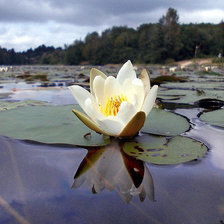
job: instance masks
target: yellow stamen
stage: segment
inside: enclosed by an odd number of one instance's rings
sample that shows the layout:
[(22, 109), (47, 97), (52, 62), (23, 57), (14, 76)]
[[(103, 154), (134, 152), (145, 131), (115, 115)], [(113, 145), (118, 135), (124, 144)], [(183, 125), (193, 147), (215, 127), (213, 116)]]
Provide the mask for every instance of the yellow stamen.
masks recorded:
[(119, 111), (121, 103), (124, 101), (127, 101), (127, 97), (122, 94), (120, 95), (122, 96), (118, 96), (110, 97), (112, 98), (107, 97), (107, 100), (105, 108), (101, 105), (100, 104), (100, 109), (103, 115), (104, 114), (106, 116), (116, 116)]

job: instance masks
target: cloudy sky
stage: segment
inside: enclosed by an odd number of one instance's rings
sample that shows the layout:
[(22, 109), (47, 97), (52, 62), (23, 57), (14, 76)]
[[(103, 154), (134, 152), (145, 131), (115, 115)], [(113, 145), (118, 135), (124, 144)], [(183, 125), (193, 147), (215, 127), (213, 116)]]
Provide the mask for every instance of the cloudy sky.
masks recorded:
[(199, 23), (203, 22), (218, 23), (224, 19), (224, 0), (0, 0), (0, 46), (8, 49), (13, 48), (17, 51), (27, 50), (29, 48), (35, 48), (42, 44), (49, 46), (62, 47), (66, 44), (70, 44), (75, 40), (80, 39), (84, 39), (87, 33), (95, 31), (100, 32), (114, 25), (125, 25), (135, 28), (144, 23), (157, 22), (162, 15), (165, 15), (168, 8), (172, 7), (176, 9), (179, 15), (179, 23)]

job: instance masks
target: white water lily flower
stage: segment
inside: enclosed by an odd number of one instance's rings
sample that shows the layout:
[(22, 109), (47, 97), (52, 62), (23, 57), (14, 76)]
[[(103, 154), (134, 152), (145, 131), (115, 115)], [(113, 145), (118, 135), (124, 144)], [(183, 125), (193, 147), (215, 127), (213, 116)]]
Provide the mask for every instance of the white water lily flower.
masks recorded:
[(78, 103), (86, 114), (86, 115), (74, 109), (73, 111), (81, 121), (87, 125), (91, 129), (99, 133), (110, 136), (119, 137), (131, 137), (137, 134), (144, 124), (146, 118), (152, 109), (156, 99), (158, 86), (156, 84), (150, 89), (150, 81), (146, 70), (144, 69), (141, 74), (141, 79), (137, 78), (136, 73), (131, 62), (127, 61), (121, 68), (116, 78), (111, 76), (107, 77), (104, 73), (94, 68), (90, 72), (90, 89), (91, 93), (77, 85), (70, 86), (69, 88)]

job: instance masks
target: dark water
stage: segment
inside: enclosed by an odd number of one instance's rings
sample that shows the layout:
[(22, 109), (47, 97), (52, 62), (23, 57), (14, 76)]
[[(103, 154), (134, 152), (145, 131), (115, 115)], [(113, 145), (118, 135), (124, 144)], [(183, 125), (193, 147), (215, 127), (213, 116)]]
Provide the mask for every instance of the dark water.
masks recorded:
[[(75, 174), (81, 162), (86, 157), (87, 149), (28, 143), (0, 136), (0, 159), (1, 169), (0, 176), (1, 180), (0, 185), (0, 223), (84, 223), (193, 223), (224, 223), (224, 162), (223, 139), (224, 131), (201, 123), (196, 119), (196, 127), (187, 134), (201, 140), (206, 133), (206, 139), (211, 149), (204, 158), (184, 164), (172, 166), (159, 166), (145, 163), (145, 168), (154, 182), (147, 186), (147, 181), (144, 189), (154, 189), (154, 201), (147, 196), (143, 202), (132, 191), (133, 197), (127, 203), (122, 192), (122, 184), (125, 185), (124, 175), (120, 177), (116, 169), (119, 165), (119, 159), (116, 154), (103, 155), (107, 165), (101, 165), (100, 175), (102, 179), (107, 174), (108, 182), (113, 175), (113, 184), (117, 186), (112, 190), (104, 189), (97, 194), (91, 186), (91, 181), (94, 182), (100, 176), (94, 175), (94, 169), (86, 179), (89, 183), (85, 182), (76, 189), (72, 189)], [(106, 157), (110, 157), (112, 162), (108, 165)], [(109, 174), (105, 167), (115, 171)], [(178, 112), (183, 114), (187, 112), (183, 110)]]

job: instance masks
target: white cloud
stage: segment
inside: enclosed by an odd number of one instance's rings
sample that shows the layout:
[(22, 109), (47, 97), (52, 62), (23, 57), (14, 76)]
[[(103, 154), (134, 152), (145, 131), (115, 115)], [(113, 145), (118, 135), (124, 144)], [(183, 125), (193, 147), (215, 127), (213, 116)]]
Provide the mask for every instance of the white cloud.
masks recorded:
[(45, 24), (37, 23), (21, 23), (17, 24), (5, 23), (0, 24), (0, 25), (4, 31), (0, 33), (0, 46), (9, 49), (13, 48), (17, 51), (21, 51), (26, 50), (29, 48), (35, 48), (43, 44), (47, 46), (63, 47), (65, 43), (66, 44), (71, 44), (75, 40), (83, 38), (89, 31), (93, 31), (96, 29), (93, 27), (85, 27), (85, 28), (77, 26), (70, 24), (58, 24), (54, 22), (50, 22)]
[(220, 22), (224, 19), (224, 10), (219, 9), (215, 9), (211, 10), (207, 9), (208, 10), (192, 10), (191, 12), (187, 11), (179, 11), (180, 18), (180, 22), (183, 23), (189, 23), (193, 22), (200, 23), (216, 23), (216, 24)]
[(175, 0), (141, 0), (137, 1), (133, 0), (110, 0), (106, 1), (100, 0), (68, 0), (64, 1), (58, 0), (0, 0), (0, 46), (8, 48), (13, 48), (17, 51), (25, 50), (31, 47), (34, 48), (42, 44), (49, 46), (53, 45), (56, 47), (66, 44), (70, 44), (77, 39), (84, 38), (87, 33), (95, 31), (99, 32), (115, 25), (127, 25), (131, 27), (136, 27), (144, 23), (157, 22), (166, 12), (169, 7), (176, 8), (179, 15), (181, 23), (195, 23), (206, 22), (219, 23), (224, 17), (224, 0), (189, 0), (185, 1)]

